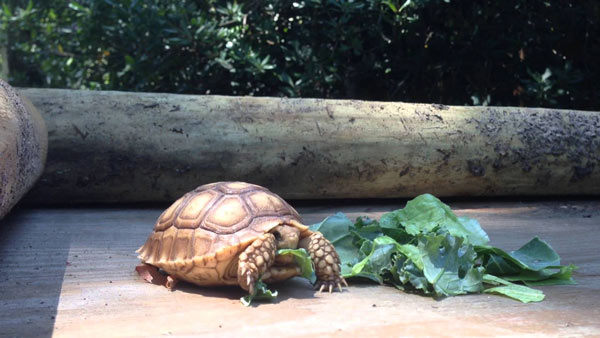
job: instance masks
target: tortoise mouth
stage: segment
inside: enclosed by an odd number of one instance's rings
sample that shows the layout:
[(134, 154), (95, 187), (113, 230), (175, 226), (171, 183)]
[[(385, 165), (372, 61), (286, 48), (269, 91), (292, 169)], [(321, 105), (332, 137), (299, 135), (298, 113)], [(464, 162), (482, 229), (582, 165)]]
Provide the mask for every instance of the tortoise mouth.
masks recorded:
[(296, 249), (298, 246), (300, 231), (296, 228), (292, 226), (286, 225), (280, 225), (271, 230), (271, 232), (274, 236), (276, 241), (277, 249)]

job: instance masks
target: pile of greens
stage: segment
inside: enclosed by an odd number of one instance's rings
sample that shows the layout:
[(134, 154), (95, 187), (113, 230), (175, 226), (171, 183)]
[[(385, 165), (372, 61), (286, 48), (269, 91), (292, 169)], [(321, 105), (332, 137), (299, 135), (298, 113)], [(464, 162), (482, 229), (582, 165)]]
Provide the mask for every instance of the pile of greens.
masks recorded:
[[(544, 293), (529, 286), (575, 284), (571, 274), (577, 267), (573, 265), (560, 265), (560, 256), (545, 242), (536, 237), (515, 251), (507, 252), (501, 249), (488, 245), (489, 237), (476, 220), (465, 217), (457, 217), (448, 206), (432, 195), (424, 194), (408, 202), (405, 208), (384, 214), (378, 221), (360, 216), (354, 223), (341, 212), (325, 219), (320, 223), (311, 226), (311, 230), (320, 232), (334, 244), (341, 260), (342, 275), (347, 279), (360, 278), (371, 280), (380, 284), (390, 284), (402, 290), (419, 292), (436, 297), (442, 297), (477, 292), (500, 294), (526, 303), (544, 300)], [(287, 250), (285, 254), (294, 254), (297, 262), (303, 266), (304, 277), (314, 278), (314, 274), (307, 263), (310, 259), (303, 249)], [(245, 299), (248, 304), (254, 297), (271, 299), (276, 296), (261, 283), (257, 295), (250, 295)]]

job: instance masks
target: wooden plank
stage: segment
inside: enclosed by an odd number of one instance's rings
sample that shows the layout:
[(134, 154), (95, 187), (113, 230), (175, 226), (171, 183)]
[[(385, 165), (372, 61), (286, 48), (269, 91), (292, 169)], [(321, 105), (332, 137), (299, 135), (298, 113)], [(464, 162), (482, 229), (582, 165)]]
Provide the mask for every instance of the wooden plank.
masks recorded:
[[(316, 294), (304, 280), (295, 279), (276, 286), (280, 295), (277, 303), (244, 308), (238, 301), (243, 292), (237, 288), (201, 288), (186, 284), (174, 292), (143, 282), (132, 270), (138, 262), (134, 250), (143, 243), (161, 209), (155, 208), (22, 209), (0, 223), (3, 231), (0, 241), (0, 336), (159, 336), (163, 335), (284, 336), (469, 336), (600, 335), (600, 263), (598, 259), (600, 236), (600, 201), (594, 201), (450, 203), (460, 214), (477, 218), (492, 239), (493, 244), (508, 249), (514, 249), (538, 234), (557, 250), (565, 263), (574, 263), (581, 268), (575, 273), (579, 285), (542, 287), (547, 297), (542, 303), (524, 304), (499, 296), (473, 295), (449, 298), (439, 301), (426, 297), (400, 292), (391, 287), (354, 283), (344, 293)], [(305, 203), (299, 210), (307, 223), (313, 223), (336, 211), (344, 211), (352, 217), (365, 214), (375, 217), (402, 205), (391, 202), (386, 204), (334, 205), (318, 206)]]

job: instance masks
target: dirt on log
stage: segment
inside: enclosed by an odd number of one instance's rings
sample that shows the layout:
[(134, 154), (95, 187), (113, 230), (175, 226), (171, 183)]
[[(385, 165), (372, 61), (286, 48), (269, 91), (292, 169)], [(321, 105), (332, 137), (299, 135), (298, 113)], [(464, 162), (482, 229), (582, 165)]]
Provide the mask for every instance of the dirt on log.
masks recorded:
[(46, 156), (47, 146), (47, 131), (43, 120), (40, 114), (26, 98), (18, 95), (12, 87), (0, 79), (0, 219), (2, 219), (33, 185), (42, 173)]
[(595, 195), (600, 193), (600, 114), (593, 112), (532, 108), (500, 107), (464, 107), (439, 105), (332, 100), (210, 96), (47, 89), (22, 89), (43, 114), (48, 124), (50, 148), (45, 173), (28, 200), (43, 203), (171, 201), (199, 185), (220, 180), (240, 180), (264, 185), (288, 199), (411, 197), (426, 192), (441, 196), (560, 195)]

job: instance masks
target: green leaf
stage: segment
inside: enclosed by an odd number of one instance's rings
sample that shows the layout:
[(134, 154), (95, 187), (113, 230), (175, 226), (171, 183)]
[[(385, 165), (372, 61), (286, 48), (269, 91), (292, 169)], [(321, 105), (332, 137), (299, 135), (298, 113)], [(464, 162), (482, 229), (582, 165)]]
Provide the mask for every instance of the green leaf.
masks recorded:
[(393, 2), (391, 1), (385, 1), (381, 3), (384, 4), (388, 5), (388, 6), (393, 12), (397, 12), (398, 9), (397, 8)]
[(490, 241), (488, 236), (476, 220), (463, 217), (457, 217), (447, 205), (431, 194), (423, 194), (406, 203), (406, 208), (383, 214), (379, 222), (382, 228), (398, 228), (402, 226), (408, 234), (415, 236), (421, 233), (427, 233), (432, 231), (437, 227), (445, 230), (454, 236), (462, 237), (469, 243), (477, 245), (483, 245)]
[(424, 267), (422, 256), (420, 249), (416, 246), (411, 244), (405, 244), (401, 245), (397, 246), (398, 251), (408, 258), (413, 263), (414, 263), (417, 268), (422, 270)]
[(422, 267), (419, 268), (413, 261), (404, 257), (398, 257), (396, 260), (395, 266), (391, 271), (393, 276), (404, 285), (409, 284), (416, 289), (422, 290), (425, 294), (429, 294), (433, 292), (431, 284), (427, 280), (424, 275)]
[(420, 236), (418, 245), (423, 261), (423, 272), (428, 282), (432, 284), (435, 292), (439, 296), (445, 296), (463, 294), (469, 292), (479, 292), (483, 289), (482, 280), (484, 269), (480, 267), (475, 267), (476, 253), (471, 245), (467, 244), (463, 244), (463, 238), (459, 237), (455, 237), (449, 234), (432, 234)]
[(369, 226), (372, 228), (377, 227), (378, 231), (392, 238), (401, 244), (407, 243), (414, 238), (413, 236), (407, 232), (405, 228), (398, 222), (394, 220), (392, 215), (386, 216), (388, 214), (384, 214), (379, 222), (373, 221), (373, 224)]
[(399, 8), (398, 13), (401, 12), (413, 2), (410, 0), (406, 0), (403, 5)]
[(131, 66), (135, 64), (135, 60), (132, 56), (128, 55), (125, 55), (124, 57), (126, 64), (126, 65), (130, 65)]
[(382, 285), (386, 281), (391, 282), (395, 282), (399, 280), (387, 280), (383, 277), (388, 272), (392, 273), (398, 269), (395, 266), (395, 255), (401, 255), (402, 259), (408, 259), (411, 264), (415, 265), (417, 269), (423, 269), (423, 263), (418, 249), (415, 245), (406, 244), (402, 245), (397, 243), (393, 238), (386, 236), (379, 236), (374, 241), (364, 240), (359, 251), (364, 256), (362, 260), (353, 266), (350, 272), (342, 275), (345, 277), (362, 277), (370, 279)]
[(485, 274), (483, 277), (483, 282), (494, 285), (502, 285), (484, 290), (484, 293), (495, 293), (504, 295), (513, 299), (518, 300), (524, 303), (535, 302), (541, 301), (546, 297), (542, 291), (530, 288), (525, 286), (514, 284), (508, 281), (502, 279), (493, 275)]
[(539, 271), (523, 270), (517, 275), (502, 276), (504, 279), (510, 281), (521, 281), (530, 286), (564, 285), (568, 285), (577, 284), (572, 277), (572, 272), (577, 269), (577, 266), (571, 264), (567, 266), (550, 267)]
[(358, 263), (360, 254), (359, 249), (353, 242), (353, 236), (349, 230), (354, 227), (352, 221), (347, 218), (344, 214), (340, 212), (328, 217), (321, 222), (310, 226), (310, 230), (321, 232), (335, 247), (341, 261), (341, 269), (342, 275), (348, 275), (351, 271), (353, 266)]
[(368, 278), (381, 284), (383, 284), (383, 275), (385, 271), (389, 271), (392, 269), (393, 265), (392, 255), (397, 251), (398, 244), (391, 238), (386, 236), (382, 236), (374, 239), (371, 251), (367, 257), (352, 267), (350, 274), (345, 274), (344, 277), (363, 277)]
[(560, 258), (556, 252), (544, 241), (540, 240), (537, 236), (519, 249), (510, 253), (511, 257), (515, 258), (526, 265), (529, 269), (538, 271), (549, 266), (553, 266), (560, 265)]
[(560, 266), (560, 258), (556, 252), (545, 242), (536, 237), (535, 237), (519, 249), (508, 253), (501, 249), (487, 245), (475, 247), (476, 251), (487, 261), (491, 255), (496, 255), (501, 257), (506, 261), (514, 264), (521, 269), (526, 269), (535, 271), (539, 271), (550, 266)]
[(314, 284), (316, 280), (316, 277), (311, 259), (306, 250), (302, 248), (298, 249), (281, 249), (277, 251), (277, 255), (292, 255), (296, 264), (300, 267), (301, 271), (300, 277), (306, 278), (312, 283)]
[(514, 264), (508, 261), (501, 256), (494, 254), (489, 254), (485, 260), (484, 266), (487, 272), (494, 275), (504, 275), (502, 276), (519, 273), (522, 270)]
[(541, 79), (542, 82), (546, 82), (552, 75), (552, 73), (550, 69), (548, 68), (546, 68), (544, 73), (542, 74)]
[(11, 8), (7, 5), (9, 4), (3, 3), (2, 6), (5, 17), (8, 18), (12, 17), (12, 13)]
[(70, 1), (68, 5), (68, 7), (76, 11), (85, 12), (83, 13), (90, 14), (90, 9), (85, 7), (82, 5), (74, 1)]
[(235, 69), (233, 65), (228, 61), (223, 58), (215, 58), (214, 60), (220, 65), (224, 68), (230, 71), (235, 71)]
[(272, 291), (268, 289), (265, 283), (259, 280), (255, 285), (254, 293), (245, 296), (240, 298), (240, 300), (244, 306), (249, 306), (253, 300), (267, 300), (272, 301), (276, 299), (278, 292), (276, 291)]

